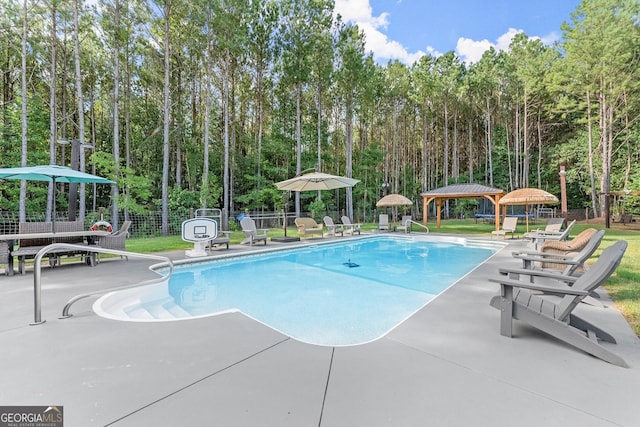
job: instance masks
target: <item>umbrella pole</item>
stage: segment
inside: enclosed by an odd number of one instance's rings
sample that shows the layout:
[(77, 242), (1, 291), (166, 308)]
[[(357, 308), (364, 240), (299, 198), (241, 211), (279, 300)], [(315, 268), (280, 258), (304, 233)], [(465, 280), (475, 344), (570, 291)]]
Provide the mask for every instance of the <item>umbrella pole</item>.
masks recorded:
[(53, 190), (52, 211), (52, 232), (55, 233), (56, 231), (56, 195), (57, 191), (55, 175), (52, 179), (53, 186)]
[(284, 209), (283, 210), (283, 223), (284, 233), (284, 237), (287, 237), (287, 218), (286, 214), (287, 214), (286, 208)]

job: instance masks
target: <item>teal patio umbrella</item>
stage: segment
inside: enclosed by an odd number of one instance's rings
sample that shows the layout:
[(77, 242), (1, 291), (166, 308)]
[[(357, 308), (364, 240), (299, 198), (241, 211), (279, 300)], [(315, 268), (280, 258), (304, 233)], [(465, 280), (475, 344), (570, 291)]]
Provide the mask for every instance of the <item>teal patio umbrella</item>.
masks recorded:
[(55, 201), (56, 183), (87, 183), (110, 184), (115, 184), (115, 182), (102, 177), (75, 170), (69, 167), (54, 165), (41, 165), (37, 166), (32, 166), (8, 168), (0, 168), (0, 179), (15, 180), (40, 181), (52, 182), (54, 191), (53, 204), (52, 230), (55, 232), (55, 218), (56, 214)]

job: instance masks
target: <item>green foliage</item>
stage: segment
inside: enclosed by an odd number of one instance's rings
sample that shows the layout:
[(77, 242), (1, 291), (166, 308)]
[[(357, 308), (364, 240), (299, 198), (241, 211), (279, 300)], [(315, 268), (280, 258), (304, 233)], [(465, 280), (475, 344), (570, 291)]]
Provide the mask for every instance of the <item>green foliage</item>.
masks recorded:
[(323, 218), (326, 213), (326, 207), (324, 201), (320, 199), (317, 199), (309, 204), (309, 209), (311, 212), (313, 217), (316, 222), (321, 223)]
[(456, 199), (454, 206), (452, 211), (455, 218), (461, 218), (459, 219), (469, 218), (473, 217), (477, 209), (477, 201), (472, 199)]
[(169, 209), (172, 210), (185, 209), (196, 208), (200, 206), (200, 193), (197, 191), (189, 190), (176, 187), (172, 187), (169, 191)]
[[(97, 174), (108, 178), (116, 182), (119, 187), (125, 191), (120, 191), (118, 203), (118, 208), (134, 213), (141, 213), (151, 207), (153, 193), (151, 190), (152, 184), (150, 179), (142, 176), (137, 176), (132, 169), (121, 167), (117, 177), (116, 173), (114, 159), (109, 153), (103, 152), (96, 152), (91, 156), (91, 160), (95, 162)], [(108, 198), (98, 203), (102, 206), (109, 206)]]

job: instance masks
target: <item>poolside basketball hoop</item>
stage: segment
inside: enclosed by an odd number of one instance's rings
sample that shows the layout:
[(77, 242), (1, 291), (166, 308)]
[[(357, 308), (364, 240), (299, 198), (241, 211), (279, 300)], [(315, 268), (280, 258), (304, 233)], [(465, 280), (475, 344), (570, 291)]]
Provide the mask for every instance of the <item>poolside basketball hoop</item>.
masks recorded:
[(209, 218), (192, 218), (194, 219), (185, 220), (182, 224), (182, 237), (183, 241), (194, 242), (194, 249), (185, 251), (185, 255), (189, 257), (198, 257), (207, 255), (205, 248), (209, 241), (217, 238), (218, 230), (217, 222), (213, 219)]

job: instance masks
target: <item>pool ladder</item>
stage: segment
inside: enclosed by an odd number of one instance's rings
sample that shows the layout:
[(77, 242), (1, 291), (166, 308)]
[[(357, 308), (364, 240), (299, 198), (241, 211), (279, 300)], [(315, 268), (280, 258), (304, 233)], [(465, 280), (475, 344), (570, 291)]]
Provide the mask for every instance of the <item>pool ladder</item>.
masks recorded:
[(103, 248), (96, 246), (77, 245), (65, 243), (55, 243), (42, 248), (36, 255), (34, 261), (34, 322), (30, 325), (38, 325), (45, 322), (41, 316), (41, 261), (44, 255), (53, 249), (75, 249), (84, 252), (100, 253), (147, 259), (160, 260), (167, 264), (169, 270), (166, 275), (138, 283), (125, 285), (106, 289), (102, 289), (77, 295), (69, 300), (63, 309), (61, 319), (71, 317), (69, 310), (72, 304), (82, 299), (110, 292), (163, 282), (169, 279), (173, 271), (173, 262), (167, 257), (158, 255), (144, 254), (119, 250)]

